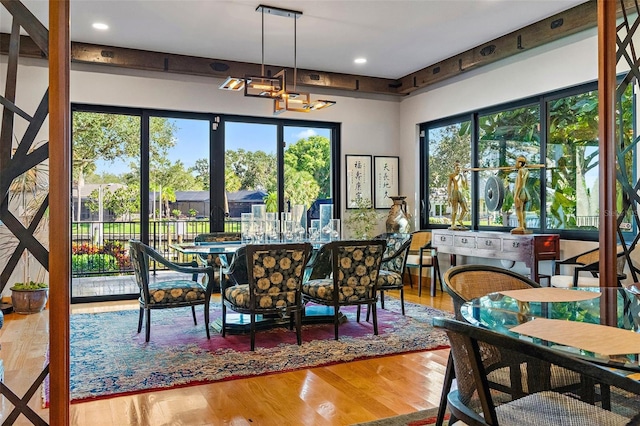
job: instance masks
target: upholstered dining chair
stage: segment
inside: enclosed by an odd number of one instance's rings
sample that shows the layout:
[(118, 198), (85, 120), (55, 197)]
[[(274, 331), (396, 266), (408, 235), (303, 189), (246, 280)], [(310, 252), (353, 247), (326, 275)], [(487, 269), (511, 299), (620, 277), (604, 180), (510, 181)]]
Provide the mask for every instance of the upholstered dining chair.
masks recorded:
[[(599, 248), (595, 248), (563, 260), (555, 262), (554, 273), (550, 278), (550, 286), (563, 288), (576, 287), (600, 287), (598, 272), (599, 274)], [(621, 285), (621, 281), (625, 278), (624, 270), (626, 263), (626, 258), (623, 245), (617, 245), (617, 266), (618, 284)], [(573, 268), (573, 273), (566, 275), (561, 274), (562, 270), (561, 267)]]
[[(510, 270), (487, 265), (478, 265), (470, 264), (453, 267), (447, 270), (444, 275), (445, 290), (453, 299), (455, 319), (462, 320), (460, 309), (463, 303), (490, 293), (501, 291), (541, 287), (538, 283), (522, 275)], [(447, 397), (455, 376), (452, 358), (450, 354), (446, 370), (444, 383), (437, 420), (438, 425), (442, 424), (447, 404)], [(496, 376), (495, 381), (504, 382)]]
[[(434, 317), (434, 326), (444, 329), (449, 337), (452, 357), (457, 379), (457, 389), (449, 391), (447, 399), (453, 417), (469, 425), (516, 425), (520, 426), (561, 425), (571, 426), (594, 425), (638, 425), (631, 420), (640, 410), (640, 381), (633, 380), (612, 370), (577, 358), (568, 353), (471, 325), (465, 322)], [(518, 395), (502, 392), (490, 386), (490, 373), (502, 365), (502, 358), (508, 358), (523, 369), (532, 372), (527, 375), (527, 393)], [(566, 381), (577, 380), (582, 386), (568, 390), (553, 387), (549, 372)], [(505, 379), (521, 381), (520, 377), (512, 376)], [(508, 387), (516, 383), (507, 383)]]
[[(129, 252), (140, 292), (139, 302), (140, 306), (138, 333), (141, 332), (143, 320), (146, 315), (145, 330), (145, 339), (148, 343), (150, 338), (151, 310), (156, 309), (176, 308), (190, 306), (195, 325), (197, 325), (195, 305), (204, 305), (204, 314), (206, 334), (208, 339), (210, 338), (209, 322), (209, 312), (210, 302), (213, 286), (213, 268), (209, 266), (197, 266), (196, 262), (185, 264), (174, 263), (166, 259), (151, 247), (137, 240), (129, 240)], [(165, 280), (149, 280), (150, 260), (160, 263), (171, 271), (187, 275), (190, 278), (173, 278)], [(201, 284), (198, 280), (198, 274), (205, 274)]]
[(305, 266), (312, 248), (309, 243), (287, 243), (283, 244), (246, 245), (247, 284), (238, 284), (225, 288), (222, 295), (222, 337), (226, 336), (226, 323), (227, 309), (250, 315), (250, 328), (251, 350), (255, 351), (256, 315), (261, 314), (277, 314), (283, 317), (289, 316), (291, 326), (295, 318), (296, 333), (298, 346), (302, 344), (301, 333), (301, 317), (302, 311), (301, 288)]
[[(422, 285), (423, 268), (431, 268), (430, 274), (431, 280), (430, 292), (431, 296), (435, 296), (436, 292), (436, 280), (439, 280), (441, 292), (443, 291), (442, 278), (438, 262), (437, 250), (431, 246), (432, 235), (430, 231), (424, 231), (420, 230), (412, 233), (411, 240), (411, 244), (408, 251), (405, 268), (410, 269), (418, 268), (418, 296), (421, 297)], [(409, 278), (411, 287), (413, 287), (411, 272)]]
[[(377, 286), (380, 296), (381, 308), (384, 309), (384, 292), (390, 290), (399, 290), (400, 294), (401, 307), (402, 315), (405, 315), (404, 294), (404, 274), (408, 251), (411, 243), (412, 234), (402, 233), (384, 233), (375, 237), (375, 239), (381, 239), (386, 241), (386, 248), (384, 256), (382, 260), (377, 282)], [(366, 316), (368, 321), (369, 315)]]
[[(351, 241), (345, 240), (331, 242), (322, 246), (317, 255), (323, 258), (330, 256), (331, 260), (332, 274), (328, 277), (307, 280), (302, 287), (302, 296), (305, 304), (310, 302), (333, 307), (334, 313), (334, 328), (335, 340), (338, 340), (338, 331), (340, 319), (339, 312), (340, 307), (352, 305), (360, 306), (365, 304), (371, 310), (374, 330), (374, 334), (378, 336), (377, 313), (376, 309), (377, 297), (377, 280), (386, 245), (386, 240), (366, 240)], [(361, 318), (358, 311), (357, 322)]]
[[(229, 263), (229, 259), (227, 259), (226, 254), (208, 254), (206, 255), (198, 255), (198, 260), (203, 264), (212, 266), (214, 268), (214, 292), (219, 291), (221, 283), (223, 280), (223, 272)], [(214, 233), (197, 234), (194, 240), (195, 243), (207, 243), (237, 241), (241, 241), (241, 233), (237, 232), (212, 232)], [(216, 277), (216, 270), (218, 273)]]

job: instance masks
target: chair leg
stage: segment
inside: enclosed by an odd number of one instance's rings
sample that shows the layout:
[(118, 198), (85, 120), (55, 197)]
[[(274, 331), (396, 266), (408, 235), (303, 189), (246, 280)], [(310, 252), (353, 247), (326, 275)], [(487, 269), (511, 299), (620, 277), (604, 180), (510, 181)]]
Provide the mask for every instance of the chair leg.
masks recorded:
[(399, 288), (400, 292), (401, 308), (402, 313), (403, 317), (405, 315), (405, 311), (404, 296), (404, 288), (403, 286)]
[(439, 426), (443, 425), (444, 418), (448, 402), (448, 395), (451, 389), (452, 383), (455, 376), (455, 372), (453, 364), (453, 360), (451, 354), (449, 354), (444, 380), (442, 392), (438, 411), (435, 426)]
[(221, 333), (223, 338), (225, 337), (226, 333), (226, 311), (227, 309), (225, 304), (223, 300), (222, 305), (222, 328)]
[(339, 316), (339, 310), (338, 306), (334, 306), (334, 329), (335, 339), (337, 342), (338, 338)]
[(384, 309), (384, 291), (382, 290), (380, 290), (380, 294), (381, 308)]
[(146, 315), (145, 334), (145, 341), (148, 342), (149, 342), (150, 338), (150, 314), (151, 310), (150, 309), (146, 309)]
[(301, 330), (301, 318), (302, 314), (301, 309), (294, 311), (295, 316), (297, 340), (298, 345), (302, 345)]
[(377, 314), (377, 305), (375, 301), (374, 302), (370, 304), (372, 310), (372, 314), (374, 330), (374, 335), (378, 335), (378, 331)]
[(431, 273), (430, 286), (430, 293), (432, 297), (435, 297), (436, 293), (436, 278), (437, 278), (436, 274), (436, 270), (432, 261)]
[(210, 337), (210, 331), (209, 327), (210, 315), (209, 311), (210, 309), (210, 299), (205, 301), (204, 316), (206, 331), (207, 338), (209, 341)]
[(409, 274), (410, 287), (413, 288), (412, 276), (411, 272), (411, 268), (407, 268), (409, 267), (405, 268), (407, 269), (409, 273), (408, 276)]
[(255, 319), (256, 321), (255, 315), (256, 314), (252, 312), (250, 316), (250, 322), (251, 320), (250, 327), (250, 331), (251, 347), (251, 351), (255, 351), (255, 334), (256, 326)]
[(441, 272), (439, 266), (437, 255), (432, 257), (433, 265), (439, 281), (441, 292), (444, 292), (443, 283)]
[(422, 266), (421, 264), (418, 268), (419, 273), (418, 276), (418, 296), (421, 297), (422, 285)]
[[(361, 305), (358, 305), (357, 307), (356, 320), (359, 324), (360, 321), (361, 311)], [(367, 312), (367, 322), (368, 320), (368, 310)]]
[(139, 319), (137, 332), (140, 333), (142, 329), (143, 320), (144, 314), (144, 308), (140, 306)]
[(191, 307), (193, 319), (194, 321), (194, 325), (198, 326), (197, 325), (197, 322), (195, 309), (195, 305), (192, 305)]

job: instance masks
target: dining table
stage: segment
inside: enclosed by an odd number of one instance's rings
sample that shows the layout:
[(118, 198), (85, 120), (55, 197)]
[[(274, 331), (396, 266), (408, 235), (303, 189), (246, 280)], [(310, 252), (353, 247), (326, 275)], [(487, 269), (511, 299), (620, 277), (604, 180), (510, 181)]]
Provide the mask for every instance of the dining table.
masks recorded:
[[(547, 287), (497, 292), (477, 298), (463, 304), (461, 308), (461, 316), (469, 323), (514, 337), (570, 353), (579, 358), (612, 368), (633, 379), (640, 380), (640, 293), (624, 287), (588, 287), (564, 289)], [(603, 325), (601, 319), (601, 305), (606, 300), (615, 300), (616, 314), (616, 325)]]
[[(193, 242), (172, 244), (171, 248), (186, 256), (197, 256), (204, 262), (208, 255), (215, 254), (220, 256), (222, 263), (220, 269), (220, 277), (229, 269), (235, 254), (239, 249), (250, 243), (241, 241), (222, 241), (218, 242)], [(334, 322), (334, 312), (332, 307), (310, 303), (304, 307), (302, 320), (302, 324), (330, 323)], [(227, 325), (229, 334), (245, 334), (250, 332), (250, 319), (248, 314), (231, 312), (227, 314)], [(256, 325), (257, 329), (271, 328), (277, 326), (287, 326), (289, 322), (277, 317), (265, 315), (257, 315)], [(308, 279), (319, 250), (322, 246), (331, 241), (310, 241), (313, 249), (305, 271), (305, 280)], [(220, 332), (222, 328), (221, 318), (216, 318), (210, 323), (213, 329)], [(341, 323), (346, 321), (346, 316), (340, 312), (339, 319)]]

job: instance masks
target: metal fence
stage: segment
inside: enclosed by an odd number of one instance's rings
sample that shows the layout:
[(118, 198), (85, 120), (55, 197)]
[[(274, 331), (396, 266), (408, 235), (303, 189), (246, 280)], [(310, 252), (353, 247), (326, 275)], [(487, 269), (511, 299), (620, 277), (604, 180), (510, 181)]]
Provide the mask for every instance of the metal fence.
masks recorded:
[[(140, 239), (142, 234), (139, 222), (92, 222), (72, 222), (72, 277), (79, 277), (101, 275), (114, 275), (133, 272), (130, 262), (128, 242), (131, 239)], [(170, 261), (185, 261), (171, 245), (176, 243), (193, 242), (197, 235), (210, 232), (209, 222), (201, 220), (175, 220), (171, 221), (153, 221), (149, 223), (149, 245), (158, 251)], [(227, 219), (225, 223), (225, 231), (232, 232), (240, 232), (240, 221), (236, 219)], [(159, 266), (155, 264), (154, 269)]]

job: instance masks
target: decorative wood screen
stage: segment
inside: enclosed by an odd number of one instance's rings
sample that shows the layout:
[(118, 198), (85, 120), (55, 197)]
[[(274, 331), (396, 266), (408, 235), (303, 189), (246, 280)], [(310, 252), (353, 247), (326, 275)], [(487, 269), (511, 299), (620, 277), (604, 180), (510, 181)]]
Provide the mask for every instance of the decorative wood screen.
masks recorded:
[[(38, 230), (42, 231), (42, 226), (46, 226), (45, 214), (48, 207), (48, 188), (45, 188), (45, 196), (36, 201), (37, 205), (30, 207), (31, 214), (25, 214), (25, 205), (21, 206), (22, 210), (18, 214), (10, 208), (11, 193), (22, 185), (31, 185), (36, 173), (47, 173), (48, 142), (36, 143), (36, 139), (48, 115), (48, 89), (44, 93), (40, 102), (35, 111), (30, 113), (16, 104), (16, 97), (18, 77), (18, 64), (20, 48), (20, 29), (25, 30), (43, 53), (43, 57), (48, 57), (48, 30), (19, 1), (7, 0), (0, 0), (3, 6), (13, 17), (10, 39), (6, 81), (4, 95), (0, 95), (0, 102), (3, 107), (0, 135), (0, 220), (8, 232), (9, 242), (5, 241), (2, 245), (7, 257), (0, 262), (2, 269), (0, 273), (0, 291), (4, 290), (11, 275), (15, 270), (26, 251), (48, 271), (49, 267), (49, 252), (35, 235)], [(0, 382), (0, 393), (15, 407), (5, 419), (3, 424), (13, 424), (22, 413), (35, 425), (47, 425), (47, 422), (37, 415), (27, 404), (49, 372), (48, 363), (29, 388), (23, 397), (19, 397), (4, 383)], [(19, 120), (23, 120), (26, 127), (18, 125)], [(30, 87), (25, 83), (21, 87)], [(48, 183), (48, 176), (43, 180)]]

